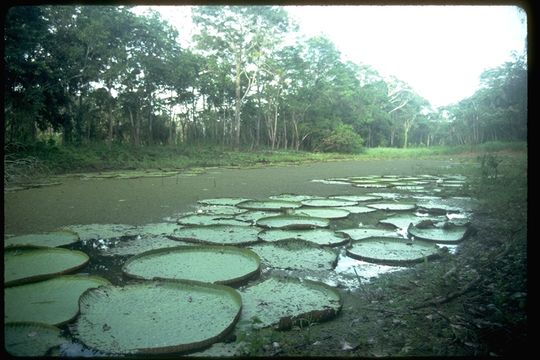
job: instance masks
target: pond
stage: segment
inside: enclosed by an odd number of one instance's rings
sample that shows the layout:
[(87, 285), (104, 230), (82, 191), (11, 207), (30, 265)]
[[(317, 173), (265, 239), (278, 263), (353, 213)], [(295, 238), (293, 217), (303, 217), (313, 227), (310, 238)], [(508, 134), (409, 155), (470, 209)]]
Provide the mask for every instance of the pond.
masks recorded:
[[(216, 264), (246, 263), (246, 273), (233, 273), (229, 287), (206, 289), (215, 285), (172, 285), (168, 281), (156, 288), (168, 288), (169, 293), (158, 292), (164, 304), (178, 295), (188, 299), (186, 317), (176, 320), (183, 323), (196, 312), (213, 307), (212, 302), (227, 303), (227, 314), (209, 314), (207, 322), (213, 324), (220, 323), (221, 328), (200, 339), (188, 339), (183, 343), (134, 345), (133, 337), (122, 343), (94, 338), (96, 331), (84, 322), (93, 319), (91, 309), (105, 298), (99, 294), (85, 293), (85, 307), (76, 319), (57, 324), (66, 338), (58, 351), (61, 356), (78, 356), (119, 353), (196, 351), (216, 342), (226, 347), (227, 334), (233, 332), (236, 336), (251, 329), (271, 326), (284, 331), (307, 320), (314, 323), (332, 319), (341, 309), (340, 292), (353, 290), (381, 273), (397, 271), (413, 263), (434, 258), (443, 246), (455, 251), (456, 243), (467, 236), (455, 237), (456, 227), (463, 227), (475, 201), (463, 197), (463, 188), (443, 185), (447, 182), (455, 184), (456, 176), (446, 172), (452, 164), (447, 161), (395, 161), (375, 162), (342, 162), (245, 170), (229, 169), (210, 169), (194, 176), (169, 175), (165, 177), (124, 179), (102, 177), (97, 179), (63, 178), (60, 185), (7, 193), (5, 204), (7, 234), (37, 233), (62, 228), (77, 232), (81, 240), (61, 247), (86, 253), (91, 260), (77, 273), (101, 277), (110, 284), (101, 289), (115, 299), (115, 304), (125, 304), (119, 287), (155, 299), (156, 286), (141, 288), (142, 278), (177, 276), (183, 280), (189, 271), (191, 280), (217, 279), (216, 272), (200, 279), (186, 267), (179, 276), (173, 262), (200, 251), (202, 255), (196, 261), (201, 273), (210, 271)], [(147, 272), (152, 268), (151, 274), (134, 276), (125, 270), (126, 263), (133, 263), (133, 255), (145, 262), (167, 259), (174, 265), (156, 274), (155, 266), (146, 266), (136, 271)], [(96, 332), (101, 336), (108, 336), (130, 321), (120, 317), (114, 324), (111, 319)], [(452, 230), (452, 241), (442, 245), (437, 242), (450, 226)], [(167, 329), (171, 320), (169, 315), (162, 325), (158, 322), (156, 328)], [(220, 250), (221, 245), (239, 249), (239, 253)], [(384, 221), (396, 217), (410, 216), (400, 222)], [(244, 301), (243, 311), (235, 310), (237, 301)], [(193, 298), (204, 298), (199, 306), (192, 304)], [(416, 239), (411, 234), (422, 233), (422, 239)], [(6, 237), (6, 243), (13, 241), (18, 237)], [(195, 328), (209, 328), (197, 322)], [(189, 215), (191, 223), (181, 223)], [(143, 312), (135, 321), (143, 321)], [(439, 236), (430, 241), (432, 232)], [(20, 285), (8, 288), (10, 293)], [(147, 307), (143, 300), (138, 306)]]

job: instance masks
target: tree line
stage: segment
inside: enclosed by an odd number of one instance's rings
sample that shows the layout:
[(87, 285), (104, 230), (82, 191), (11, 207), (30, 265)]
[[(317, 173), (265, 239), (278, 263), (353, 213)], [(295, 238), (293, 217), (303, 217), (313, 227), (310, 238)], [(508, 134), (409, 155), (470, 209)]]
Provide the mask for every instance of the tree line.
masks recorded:
[(33, 143), (44, 134), (61, 134), (62, 143), (76, 145), (97, 142), (128, 144), (136, 146), (160, 144), (216, 144), (234, 147), (356, 152), (364, 147), (388, 146), (473, 144), (494, 140), (525, 140), (527, 136), (527, 70), (524, 56), (482, 73), (482, 87), (472, 96), (456, 104), (435, 110), (406, 83), (394, 77), (384, 78), (368, 65), (343, 61), (335, 45), (326, 37), (303, 38), (283, 7), (269, 6), (201, 6), (193, 8), (192, 17), (196, 30), (189, 47), (181, 47), (179, 41), (181, 34), (155, 11), (137, 16), (129, 6), (18, 6), (10, 8), (5, 15), (4, 40), (4, 79), (5, 143)]

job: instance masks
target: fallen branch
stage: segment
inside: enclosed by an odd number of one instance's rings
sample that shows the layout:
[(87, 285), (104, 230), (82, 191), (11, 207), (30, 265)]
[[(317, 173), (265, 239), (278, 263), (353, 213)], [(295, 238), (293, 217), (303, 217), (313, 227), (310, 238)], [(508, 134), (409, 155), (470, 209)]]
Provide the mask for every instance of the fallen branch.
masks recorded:
[(482, 276), (477, 276), (474, 280), (470, 281), (467, 285), (460, 290), (452, 293), (442, 298), (437, 298), (433, 300), (427, 302), (413, 307), (410, 309), (414, 310), (426, 307), (440, 305), (450, 301), (464, 294), (473, 289), (473, 288), (480, 280)]

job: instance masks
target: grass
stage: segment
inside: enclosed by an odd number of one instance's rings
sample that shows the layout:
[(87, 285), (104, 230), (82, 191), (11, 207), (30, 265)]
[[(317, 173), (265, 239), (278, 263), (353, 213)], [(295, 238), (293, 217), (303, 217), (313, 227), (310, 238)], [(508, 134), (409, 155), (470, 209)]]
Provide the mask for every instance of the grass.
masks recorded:
[[(370, 148), (359, 154), (322, 153), (286, 150), (258, 150), (242, 149), (237, 151), (217, 146), (147, 146), (138, 148), (126, 145), (114, 145), (110, 148), (103, 144), (96, 143), (78, 147), (72, 146), (59, 146), (49, 143), (39, 142), (32, 145), (20, 145), (15, 148), (6, 149), (5, 161), (6, 165), (5, 181), (17, 181), (17, 174), (30, 173), (35, 176), (51, 173), (58, 174), (62, 173), (141, 169), (185, 169), (195, 167), (211, 167), (234, 166), (245, 167), (327, 161), (350, 160), (366, 160), (412, 158), (434, 158), (448, 156), (468, 156), (486, 153), (510, 152), (523, 153), (527, 151), (527, 144), (523, 142), (494, 142), (473, 146), (441, 146), (400, 149), (396, 148)], [(24, 159), (33, 159), (30, 163)], [(28, 172), (28, 164), (32, 171)]]

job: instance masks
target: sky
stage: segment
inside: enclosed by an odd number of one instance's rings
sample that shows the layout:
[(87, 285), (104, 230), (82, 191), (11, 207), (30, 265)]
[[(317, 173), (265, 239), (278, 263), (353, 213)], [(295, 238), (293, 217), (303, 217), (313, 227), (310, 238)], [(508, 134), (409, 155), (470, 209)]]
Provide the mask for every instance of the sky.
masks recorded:
[[(341, 53), (343, 60), (370, 65), (385, 77), (392, 75), (407, 83), (421, 96), (428, 100), (434, 108), (449, 105), (474, 94), (480, 84), (480, 76), (483, 71), (496, 67), (511, 59), (511, 52), (523, 53), (526, 46), (527, 21), (525, 12), (516, 6), (343, 6), (286, 6), (288, 13), (299, 24), (300, 32), (308, 36), (324, 35), (330, 39)], [(157, 7), (163, 18), (178, 28), (181, 39), (189, 39), (192, 34), (191, 12), (188, 6), (173, 7)], [(145, 11), (142, 6), (138, 12)]]

